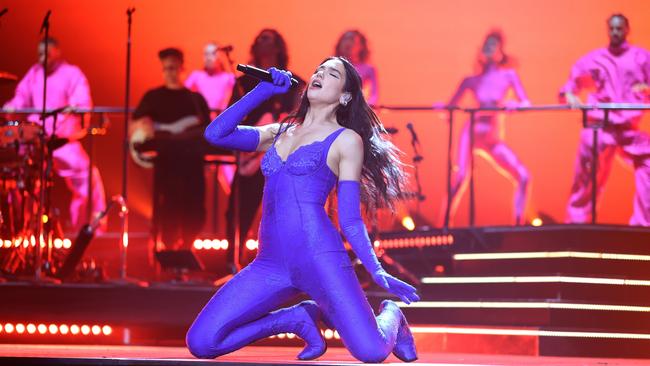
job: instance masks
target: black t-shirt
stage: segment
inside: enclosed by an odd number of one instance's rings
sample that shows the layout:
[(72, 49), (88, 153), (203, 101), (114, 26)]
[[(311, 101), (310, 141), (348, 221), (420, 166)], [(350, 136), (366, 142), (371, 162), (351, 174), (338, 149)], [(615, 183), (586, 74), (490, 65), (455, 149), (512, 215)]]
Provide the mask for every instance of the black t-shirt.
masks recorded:
[(202, 129), (209, 121), (209, 109), (205, 100), (199, 93), (193, 92), (186, 88), (178, 89), (170, 89), (163, 86), (148, 91), (143, 97), (133, 114), (133, 118), (138, 119), (148, 115), (154, 122), (165, 124), (170, 124), (184, 117), (194, 115), (200, 118)]
[[(299, 85), (290, 89), (287, 93), (273, 96), (271, 99), (267, 100), (247, 115), (242, 124), (247, 125), (255, 125), (265, 113), (272, 113), (274, 122), (277, 122), (281, 114), (292, 112), (298, 105), (306, 83), (299, 77), (295, 75), (293, 77), (299, 81)], [(231, 105), (238, 101), (242, 96), (250, 91), (259, 83), (258, 79), (245, 75), (241, 75), (237, 80), (229, 104)], [(240, 88), (243, 93), (240, 93)]]
[(198, 117), (201, 123), (190, 128), (180, 135), (174, 136), (167, 132), (156, 132), (155, 138), (158, 142), (158, 152), (162, 155), (167, 155), (165, 150), (170, 152), (174, 151), (182, 155), (189, 153), (193, 155), (202, 154), (204, 147), (202, 133), (209, 121), (209, 109), (205, 100), (200, 94), (185, 88), (177, 89), (170, 89), (163, 86), (150, 90), (144, 95), (133, 114), (135, 120), (146, 116), (152, 119), (155, 123), (170, 124), (182, 118), (193, 115)]

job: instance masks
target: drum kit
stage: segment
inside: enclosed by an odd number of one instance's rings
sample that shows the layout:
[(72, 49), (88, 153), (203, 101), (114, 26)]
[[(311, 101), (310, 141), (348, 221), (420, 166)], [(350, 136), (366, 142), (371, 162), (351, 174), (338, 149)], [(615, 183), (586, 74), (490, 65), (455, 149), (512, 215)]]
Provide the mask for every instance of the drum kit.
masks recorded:
[[(47, 152), (63, 144), (53, 139), (46, 139), (42, 126), (36, 123), (8, 118), (0, 115), (0, 274), (8, 277), (23, 275), (33, 272), (34, 257), (38, 251), (34, 250), (38, 237), (51, 239), (63, 237), (56, 220), (50, 219), (45, 210), (43, 217), (38, 217), (39, 205), (49, 206), (49, 183), (43, 186), (42, 181), (50, 182), (46, 169)], [(54, 254), (50, 245), (43, 246), (45, 239), (41, 239), (41, 245), (45, 258), (45, 264), (51, 263)], [(0, 71), (0, 85), (15, 83), (17, 79), (14, 75)], [(41, 187), (45, 187), (45, 195), (41, 196)]]

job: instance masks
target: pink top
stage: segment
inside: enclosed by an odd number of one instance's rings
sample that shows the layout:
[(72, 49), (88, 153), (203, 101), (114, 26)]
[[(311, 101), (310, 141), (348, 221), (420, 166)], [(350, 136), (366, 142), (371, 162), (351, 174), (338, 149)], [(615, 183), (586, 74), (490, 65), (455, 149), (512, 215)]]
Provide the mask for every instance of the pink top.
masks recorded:
[(185, 87), (191, 90), (199, 93), (205, 98), (210, 109), (215, 109), (224, 110), (228, 105), (235, 82), (235, 78), (234, 74), (226, 72), (221, 72), (213, 74), (210, 74), (204, 70), (196, 70), (191, 73), (185, 82)]
[[(587, 104), (608, 103), (644, 103), (647, 98), (643, 92), (633, 90), (637, 84), (650, 84), (650, 53), (646, 50), (626, 43), (621, 47), (625, 50), (619, 55), (614, 54), (607, 48), (597, 49), (580, 58), (572, 68), (569, 79), (560, 92), (561, 96), (567, 91), (577, 94), (583, 89), (589, 87), (594, 89), (588, 94)], [(642, 111), (611, 111), (609, 115), (610, 122), (617, 124), (625, 123), (641, 116)], [(604, 112), (597, 110), (587, 112), (590, 118), (602, 120)]]
[[(92, 102), (88, 80), (78, 67), (63, 61), (57, 65), (52, 73), (48, 75), (46, 109), (55, 109), (67, 106), (72, 106), (82, 108), (92, 108)], [(41, 64), (34, 64), (17, 86), (14, 98), (5, 103), (5, 107), (22, 108), (42, 108), (43, 92), (43, 69)], [(76, 133), (81, 129), (80, 116), (73, 114), (60, 114), (57, 119), (56, 135), (62, 137), (68, 137)], [(47, 134), (52, 134), (53, 117), (47, 117), (45, 126)], [(30, 115), (27, 119), (33, 122), (40, 122), (39, 115)]]
[(522, 84), (515, 70), (510, 68), (506, 68), (492, 67), (478, 75), (468, 77), (463, 80), (448, 104), (454, 106), (458, 103), (464, 92), (468, 89), (472, 91), (475, 98), (481, 107), (502, 107), (501, 102), (510, 87), (513, 88), (518, 99), (522, 102), (528, 102), (528, 98), (525, 92)]
[(374, 67), (367, 63), (362, 63), (358, 64), (354, 64), (355, 68), (359, 74), (362, 80), (362, 87), (364, 96), (366, 100), (369, 105), (376, 105), (378, 101), (379, 95), (379, 90), (376, 71)]

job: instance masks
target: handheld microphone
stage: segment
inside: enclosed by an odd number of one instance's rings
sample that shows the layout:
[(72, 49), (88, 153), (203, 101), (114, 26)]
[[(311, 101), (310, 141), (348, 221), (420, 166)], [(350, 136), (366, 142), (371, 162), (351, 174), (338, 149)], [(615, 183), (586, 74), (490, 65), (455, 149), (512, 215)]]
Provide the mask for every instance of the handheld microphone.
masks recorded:
[[(260, 80), (272, 83), (273, 81), (271, 74), (267, 71), (250, 65), (237, 64), (237, 70), (247, 75), (251, 76)], [(295, 87), (299, 84), (298, 80), (292, 77), (291, 80), (291, 87)]]

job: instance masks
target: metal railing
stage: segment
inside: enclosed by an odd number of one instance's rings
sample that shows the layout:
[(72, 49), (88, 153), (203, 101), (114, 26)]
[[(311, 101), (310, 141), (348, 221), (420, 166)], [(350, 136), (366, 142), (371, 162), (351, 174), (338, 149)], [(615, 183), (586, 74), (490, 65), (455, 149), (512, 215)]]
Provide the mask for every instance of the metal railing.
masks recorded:
[[(452, 193), (451, 179), (453, 167), (452, 159), (453, 131), (454, 116), (456, 111), (468, 113), (469, 117), (470, 129), (469, 157), (470, 161), (469, 178), (469, 227), (475, 226), (476, 206), (474, 166), (474, 130), (477, 112), (520, 112), (576, 110), (581, 112), (583, 128), (589, 128), (593, 130), (592, 152), (593, 166), (591, 170), (591, 224), (597, 224), (597, 178), (599, 157), (598, 146), (599, 130), (610, 124), (609, 115), (611, 111), (622, 110), (650, 110), (650, 104), (634, 103), (600, 103), (592, 105), (582, 105), (574, 107), (566, 104), (532, 106), (524, 107), (516, 107), (512, 108), (500, 107), (460, 108), (459, 107), (434, 105), (430, 106), (399, 106), (383, 105), (375, 106), (376, 110), (401, 111), (447, 111), (449, 125), (447, 153), (447, 177), (446, 181), (447, 191), (447, 198), (444, 222), (444, 229), (449, 228)], [(588, 111), (601, 110), (605, 113), (602, 121), (589, 121)]]

